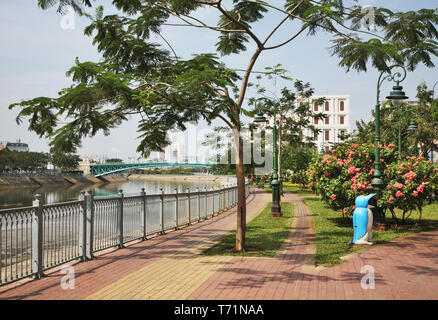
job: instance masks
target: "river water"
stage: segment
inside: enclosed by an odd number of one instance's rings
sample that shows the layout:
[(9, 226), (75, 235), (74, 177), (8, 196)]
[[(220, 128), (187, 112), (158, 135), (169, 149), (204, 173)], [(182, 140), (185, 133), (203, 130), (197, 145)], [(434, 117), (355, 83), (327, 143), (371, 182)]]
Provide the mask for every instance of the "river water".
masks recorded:
[(125, 196), (139, 195), (143, 187), (147, 194), (159, 194), (162, 187), (165, 193), (175, 193), (175, 187), (180, 192), (186, 192), (187, 188), (190, 188), (190, 192), (196, 192), (197, 186), (203, 191), (205, 186), (209, 189), (218, 184), (213, 181), (192, 182), (184, 181), (146, 180), (130, 180), (125, 182), (93, 185), (57, 186), (46, 186), (38, 188), (31, 188), (27, 187), (19, 188), (6, 188), (0, 189), (0, 209), (31, 206), (35, 194), (42, 194), (45, 204), (64, 202), (77, 200), (83, 190), (91, 190), (95, 196), (113, 196), (117, 194), (119, 190), (123, 190)]

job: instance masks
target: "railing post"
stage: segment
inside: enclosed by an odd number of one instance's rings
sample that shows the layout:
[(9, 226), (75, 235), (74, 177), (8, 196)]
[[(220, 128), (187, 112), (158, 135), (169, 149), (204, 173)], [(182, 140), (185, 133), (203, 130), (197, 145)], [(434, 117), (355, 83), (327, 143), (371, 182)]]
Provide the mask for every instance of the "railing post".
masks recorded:
[(35, 199), (32, 204), (34, 208), (32, 220), (32, 271), (35, 275), (34, 274), (35, 279), (39, 279), (44, 276), (42, 269), (43, 269), (43, 244), (42, 240), (43, 234), (43, 208), (42, 197), (40, 194), (36, 194)]
[(212, 214), (212, 217), (214, 217), (215, 213), (215, 195), (214, 186), (210, 189), (212, 189), (212, 212), (213, 210)]
[(179, 203), (178, 196), (178, 188), (175, 188), (175, 196), (176, 200), (175, 207), (175, 221), (176, 225), (175, 230), (178, 230), (179, 229), (179, 225), (178, 218), (179, 220), (178, 213), (178, 207), (179, 209), (178, 201)]
[(87, 207), (87, 203), (86, 192), (82, 190), (81, 194), (80, 199), (83, 203), (82, 202), (83, 211), (79, 219), (79, 233), (78, 237), (79, 241), (79, 253), (81, 261), (85, 261), (87, 260), (86, 255), (86, 247), (87, 242), (86, 235), (86, 225)]
[(230, 207), (230, 192), (229, 185), (227, 185), (226, 188), (227, 188), (226, 193), (226, 199), (227, 211)]
[(94, 231), (94, 197), (91, 190), (89, 190), (86, 194), (86, 225), (85, 229), (86, 239), (85, 246), (86, 244), (86, 260), (90, 260), (94, 258), (93, 253)]
[(190, 190), (191, 189), (187, 188), (187, 203), (186, 207), (187, 209), (188, 223), (189, 227), (191, 224), (191, 220), (190, 199)]
[(124, 241), (123, 236), (124, 232), (123, 227), (123, 201), (124, 199), (123, 190), (119, 190), (118, 195), (119, 196), (117, 210), (117, 219), (118, 217), (117, 225), (118, 241), (118, 245), (119, 249), (124, 247), (123, 243)]
[(141, 189), (141, 193), (143, 204), (143, 219), (142, 224), (143, 240), (146, 240), (147, 238), (147, 199), (146, 195), (145, 188), (143, 188)]
[(208, 205), (207, 196), (207, 188), (208, 187), (204, 186), (204, 190), (205, 194), (204, 193), (205, 207), (204, 205), (205, 211), (205, 220), (209, 219), (208, 218), (208, 208), (207, 203)]
[(161, 232), (159, 233), (164, 234), (164, 192), (163, 188), (160, 188), (160, 216)]
[(198, 216), (198, 224), (201, 220), (201, 216), (200, 205), (200, 191), (198, 186), (197, 189), (197, 196), (198, 194), (197, 200)]
[(222, 185), (221, 192), (221, 211), (225, 211), (225, 187), (226, 186)]

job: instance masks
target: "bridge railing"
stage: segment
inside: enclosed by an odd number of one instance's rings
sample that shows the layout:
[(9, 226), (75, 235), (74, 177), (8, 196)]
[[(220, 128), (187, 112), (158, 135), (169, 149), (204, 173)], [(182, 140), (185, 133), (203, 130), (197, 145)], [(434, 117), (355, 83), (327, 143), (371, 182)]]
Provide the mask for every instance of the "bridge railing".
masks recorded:
[[(95, 252), (114, 247), (122, 248), (128, 241), (145, 240), (150, 236), (157, 235), (195, 223), (199, 223), (223, 212), (237, 204), (237, 186), (234, 184), (217, 188), (191, 189), (166, 195), (162, 190), (159, 194), (146, 194), (144, 188), (138, 196), (125, 196), (122, 190), (114, 197), (94, 197), (91, 192), (82, 192), (81, 200), (55, 204), (43, 205), (41, 195), (36, 195), (32, 207), (0, 210), (0, 285), (8, 283), (30, 276), (37, 278), (43, 277), (43, 271), (77, 259), (84, 261), (92, 259)], [(249, 184), (246, 182), (246, 198), (249, 194)]]

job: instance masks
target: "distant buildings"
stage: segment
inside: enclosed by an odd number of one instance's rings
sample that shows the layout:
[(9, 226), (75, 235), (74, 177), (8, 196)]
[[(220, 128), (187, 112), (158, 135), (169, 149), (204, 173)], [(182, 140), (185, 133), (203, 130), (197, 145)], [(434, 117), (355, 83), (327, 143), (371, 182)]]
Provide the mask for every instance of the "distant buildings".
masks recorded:
[(22, 143), (20, 139), (16, 142), (0, 141), (0, 151), (6, 149), (10, 151), (25, 152), (29, 152), (29, 148), (28, 144), (24, 143)]
[[(327, 95), (321, 96), (317, 95), (306, 99), (297, 99), (296, 104), (301, 103), (308, 102), (312, 108), (313, 114), (322, 113), (326, 116), (322, 121), (315, 118), (309, 119), (314, 127), (320, 130), (320, 134), (314, 134), (310, 129), (306, 129), (300, 132), (300, 136), (304, 139), (309, 138), (315, 142), (318, 151), (329, 151), (334, 143), (337, 143), (342, 141), (339, 137), (350, 132), (350, 99), (349, 95)], [(314, 101), (321, 98), (326, 98), (325, 102), (321, 105)], [(292, 113), (290, 116), (295, 117)], [(273, 119), (269, 119), (271, 123)]]
[(339, 136), (350, 132), (350, 99), (349, 95), (326, 95), (322, 96), (312, 96), (310, 101), (324, 97), (326, 100), (321, 106), (316, 103), (312, 103), (312, 109), (314, 113), (324, 113), (326, 117), (322, 120), (312, 119), (312, 123), (316, 128), (321, 130), (321, 133), (317, 135), (313, 135), (310, 130), (304, 130), (303, 135), (308, 137), (312, 137), (316, 144), (318, 150), (329, 151), (333, 144), (342, 141)]

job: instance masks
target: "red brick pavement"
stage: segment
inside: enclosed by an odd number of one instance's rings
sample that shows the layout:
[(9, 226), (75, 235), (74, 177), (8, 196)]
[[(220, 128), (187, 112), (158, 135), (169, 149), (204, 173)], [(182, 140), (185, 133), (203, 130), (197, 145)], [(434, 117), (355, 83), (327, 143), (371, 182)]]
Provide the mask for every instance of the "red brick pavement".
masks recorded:
[[(295, 216), (296, 222), (289, 238), (291, 242), (287, 247), (285, 254), (271, 259), (237, 258), (218, 272), (191, 295), (190, 299), (240, 299), (244, 300), (257, 299), (352, 299), (356, 300), (373, 299), (438, 299), (438, 231), (425, 232), (409, 236), (376, 246), (371, 247), (354, 254), (345, 262), (335, 267), (320, 270), (312, 267), (313, 235), (312, 219), (304, 205), (297, 197), (289, 195), (286, 201), (294, 200), (295, 204)], [(374, 268), (374, 289), (361, 287), (361, 280), (368, 272), (361, 273), (361, 267), (370, 266)]]
[[(169, 255), (189, 247), (194, 244), (214, 236), (215, 231), (223, 229), (236, 221), (236, 207), (206, 221), (144, 241), (129, 245), (123, 249), (101, 254), (91, 261), (70, 263), (74, 265), (75, 275), (75, 290), (65, 290), (61, 288), (60, 283), (65, 274), (60, 272), (60, 268), (54, 269), (43, 278), (39, 280), (24, 279), (19, 282), (0, 287), (0, 299), (82, 299), (112, 283), (152, 263)], [(247, 201), (247, 209), (256, 212), (261, 212), (260, 206), (265, 206), (269, 199), (269, 195), (261, 192), (258, 196), (258, 201), (254, 201), (257, 195), (253, 189)]]
[[(235, 258), (201, 285), (189, 298), (194, 299), (237, 299), (242, 300), (265, 299), (438, 299), (438, 230), (412, 235), (384, 244), (367, 248), (350, 256), (347, 261), (335, 267), (323, 269), (313, 267), (314, 252), (312, 219), (302, 201), (296, 196), (288, 194), (284, 201), (293, 201), (295, 205), (294, 218), (290, 235), (280, 253), (275, 258), (257, 258), (241, 257)], [(9, 285), (0, 289), (0, 299), (80, 299), (174, 252), (210, 237), (214, 232), (235, 220), (235, 209), (207, 222), (132, 245), (124, 249), (102, 254), (92, 261), (75, 265), (76, 278), (75, 283), (75, 290), (62, 290), (59, 284), (63, 275), (56, 271), (41, 280)], [(361, 272), (361, 268), (367, 265), (373, 267), (375, 272), (375, 289), (363, 289), (360, 281), (366, 274)], [(253, 201), (249, 206), (255, 206), (257, 201)]]

